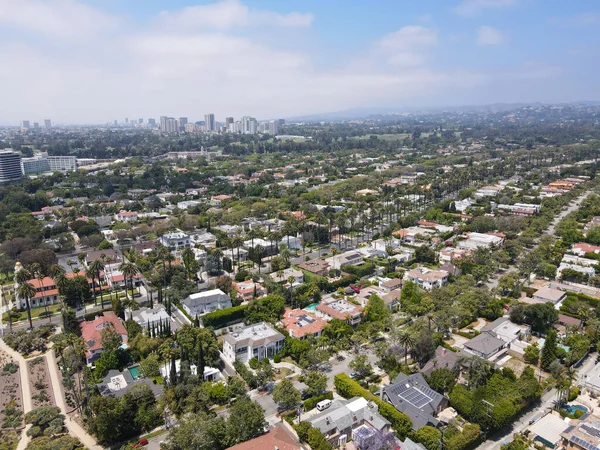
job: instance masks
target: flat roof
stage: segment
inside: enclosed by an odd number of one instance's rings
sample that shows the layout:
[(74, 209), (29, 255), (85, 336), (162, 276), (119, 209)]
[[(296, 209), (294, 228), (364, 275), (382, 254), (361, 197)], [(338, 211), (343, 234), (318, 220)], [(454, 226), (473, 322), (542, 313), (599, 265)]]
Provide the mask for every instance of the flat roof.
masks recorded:
[(560, 417), (550, 413), (535, 422), (529, 428), (530, 431), (538, 437), (552, 444), (556, 445), (561, 439), (561, 435), (570, 425)]

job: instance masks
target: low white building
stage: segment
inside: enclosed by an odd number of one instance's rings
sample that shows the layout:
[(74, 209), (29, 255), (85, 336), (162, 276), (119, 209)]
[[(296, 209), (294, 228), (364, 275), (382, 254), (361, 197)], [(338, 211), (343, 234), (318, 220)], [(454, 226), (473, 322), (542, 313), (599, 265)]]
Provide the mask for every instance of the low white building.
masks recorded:
[(279, 332), (266, 323), (261, 321), (261, 323), (250, 325), (237, 332), (228, 334), (223, 337), (223, 353), (225, 357), (229, 362), (233, 363), (237, 360), (246, 363), (253, 358), (260, 360), (272, 357), (280, 351), (283, 347), (285, 337)]
[(475, 250), (479, 248), (487, 248), (498, 247), (502, 245), (504, 241), (504, 238), (495, 234), (489, 233), (480, 233), (472, 232), (467, 234), (467, 239), (458, 242), (458, 247), (464, 249)]
[(149, 326), (157, 325), (160, 323), (165, 323), (170, 322), (171, 319), (163, 305), (157, 304), (152, 309), (145, 307), (141, 307), (136, 310), (127, 309), (125, 313), (125, 318), (134, 321), (144, 329)]
[(171, 251), (176, 250), (188, 247), (191, 245), (190, 241), (190, 237), (185, 233), (181, 231), (170, 233), (162, 235), (159, 240), (162, 245), (169, 248)]
[(270, 275), (274, 282), (287, 284), (290, 277), (293, 277), (294, 279), (292, 286), (300, 285), (304, 283), (304, 274), (302, 271), (292, 268), (286, 268), (282, 272), (280, 277), (276, 272)]
[(193, 317), (218, 310), (232, 307), (231, 297), (219, 289), (215, 289), (207, 291), (192, 294), (182, 301), (182, 307), (189, 315)]
[(413, 282), (425, 290), (429, 291), (435, 288), (440, 288), (447, 283), (449, 277), (449, 273), (443, 270), (432, 270), (425, 267), (419, 267), (405, 273), (404, 279)]
[[(215, 382), (221, 380), (221, 373), (219, 369), (206, 366), (204, 369), (203, 380), (206, 381)], [(170, 362), (161, 364), (159, 369), (162, 376), (167, 383), (171, 372), (171, 366)], [(191, 375), (197, 375), (197, 366), (194, 364), (190, 364), (190, 371)], [(176, 374), (179, 374), (181, 367), (181, 360), (179, 359), (175, 361)]]

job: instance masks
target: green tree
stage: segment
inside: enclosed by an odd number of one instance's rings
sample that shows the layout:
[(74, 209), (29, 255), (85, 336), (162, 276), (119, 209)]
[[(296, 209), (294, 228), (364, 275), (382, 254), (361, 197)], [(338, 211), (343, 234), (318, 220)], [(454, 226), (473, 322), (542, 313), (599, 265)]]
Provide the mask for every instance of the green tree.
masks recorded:
[(390, 311), (387, 307), (382, 299), (378, 296), (374, 294), (369, 297), (364, 313), (366, 321), (380, 323), (384, 324), (388, 321), (391, 315)]
[(557, 332), (553, 329), (548, 332), (543, 348), (541, 352), (541, 369), (547, 370), (550, 366), (557, 358), (557, 350), (558, 346), (557, 337)]
[(538, 363), (540, 355), (540, 350), (538, 346), (537, 342), (526, 347), (524, 351), (524, 357), (526, 361), (530, 363), (535, 365)]
[(151, 378), (160, 376), (160, 364), (158, 355), (154, 354), (150, 354), (140, 362), (140, 367), (142, 372), (144, 376)]
[(230, 413), (225, 430), (225, 434), (224, 441), (227, 446), (232, 446), (249, 440), (263, 433), (267, 424), (264, 417), (264, 411), (260, 405), (250, 400), (247, 396), (243, 396), (235, 401), (230, 409)]
[(285, 378), (280, 382), (276, 385), (273, 391), (273, 399), (278, 405), (280, 410), (285, 411), (289, 410), (293, 408), (299, 404), (301, 399), (300, 393), (294, 386), (291, 380)]
[(359, 354), (349, 363), (349, 367), (359, 375), (359, 377), (363, 378), (371, 373), (372, 373), (373, 369), (371, 364), (366, 354)]
[(456, 383), (456, 377), (449, 368), (441, 368), (433, 370), (427, 378), (427, 382), (431, 388), (440, 393), (444, 394), (451, 391)]
[(306, 392), (307, 390), (308, 395), (313, 396), (320, 395), (326, 391), (327, 387), (327, 383), (328, 377), (324, 374), (317, 371), (309, 371), (304, 377), (304, 382), (307, 386)]
[(438, 450), (440, 447), (441, 436), (441, 432), (437, 428), (430, 426), (425, 426), (420, 428), (415, 432), (414, 437), (416, 441), (424, 445), (427, 450)]

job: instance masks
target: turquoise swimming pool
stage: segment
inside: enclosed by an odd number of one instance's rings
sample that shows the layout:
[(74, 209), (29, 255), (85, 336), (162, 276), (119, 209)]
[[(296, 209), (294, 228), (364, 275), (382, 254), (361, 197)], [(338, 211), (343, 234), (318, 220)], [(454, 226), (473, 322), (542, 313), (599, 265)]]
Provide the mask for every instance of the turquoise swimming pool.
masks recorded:
[(133, 379), (137, 379), (139, 375), (139, 365), (134, 366), (130, 367), (128, 369)]
[(312, 303), (305, 307), (304, 309), (308, 311), (314, 312), (318, 303)]
[(584, 406), (576, 404), (572, 405), (566, 405), (564, 408), (568, 413), (572, 415), (578, 410), (584, 412), (582, 413), (587, 413), (588, 411), (588, 409)]

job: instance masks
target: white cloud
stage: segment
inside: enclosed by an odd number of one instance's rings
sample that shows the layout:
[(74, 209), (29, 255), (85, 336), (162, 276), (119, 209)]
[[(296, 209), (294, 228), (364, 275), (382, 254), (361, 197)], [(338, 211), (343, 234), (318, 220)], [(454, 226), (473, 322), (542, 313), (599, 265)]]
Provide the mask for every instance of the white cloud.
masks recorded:
[(425, 48), (435, 46), (438, 42), (438, 35), (437, 30), (420, 26), (408, 26), (402, 28), (395, 32), (385, 35), (377, 42), (376, 49), (376, 54), (384, 57), (388, 63), (398, 66), (417, 66), (423, 64), (426, 60)]
[(89, 37), (101, 31), (113, 28), (119, 23), (118, 19), (97, 9), (73, 0), (52, 0), (48, 1), (38, 0), (0, 0), (0, 23), (26, 30), (41, 33), (49, 37), (64, 39), (73, 38), (84, 38)]
[[(17, 32), (8, 40), (0, 36), (0, 84), (3, 88), (0, 124), (17, 124), (21, 119), (42, 120), (48, 116), (56, 122), (100, 123), (128, 117), (186, 116), (195, 121), (208, 111), (214, 112), (218, 119), (249, 114), (259, 118), (283, 117), (359, 106), (440, 104), (453, 95), (460, 98), (478, 87), (529, 74), (529, 79), (548, 74), (543, 69), (485, 72), (474, 70), (439, 69), (428, 63), (438, 50), (439, 37), (437, 29), (419, 26), (407, 26), (365, 44), (365, 48), (345, 57), (337, 56), (323, 69), (302, 44), (308, 39), (316, 39), (311, 28), (312, 14), (285, 14), (253, 9), (233, 0), (178, 10), (162, 13), (142, 24), (109, 15), (72, 0), (18, 0), (28, 8), (35, 6), (38, 14), (51, 7), (59, 7), (60, 14), (53, 12), (46, 21), (31, 16), (29, 22), (15, 12), (14, 2), (9, 9), (5, 0), (0, 0), (0, 25), (7, 23), (30, 38), (32, 30), (43, 33), (43, 39), (19, 41)], [(302, 37), (282, 32), (281, 27), (301, 27)], [(86, 26), (95, 37), (81, 44)]]
[(506, 42), (507, 39), (505, 33), (497, 29), (490, 26), (482, 26), (477, 29), (476, 44), (480, 46), (500, 45)]
[(186, 7), (174, 12), (165, 11), (160, 14), (159, 23), (175, 28), (204, 28), (220, 30), (228, 30), (239, 27), (258, 26), (299, 27), (307, 27), (311, 25), (313, 20), (313, 15), (294, 12), (287, 14), (281, 14), (265, 10), (251, 9), (237, 0), (224, 0), (216, 3)]
[(487, 9), (498, 9), (513, 6), (517, 4), (519, 0), (462, 0), (460, 4), (454, 8), (454, 11), (459, 14), (467, 16), (474, 15), (478, 14)]

